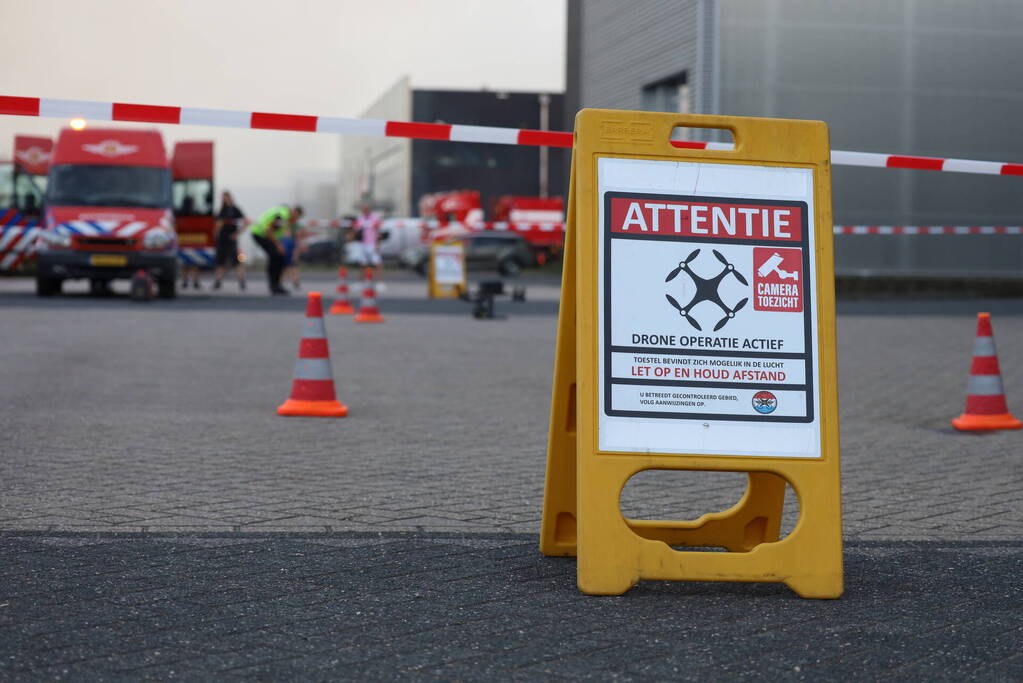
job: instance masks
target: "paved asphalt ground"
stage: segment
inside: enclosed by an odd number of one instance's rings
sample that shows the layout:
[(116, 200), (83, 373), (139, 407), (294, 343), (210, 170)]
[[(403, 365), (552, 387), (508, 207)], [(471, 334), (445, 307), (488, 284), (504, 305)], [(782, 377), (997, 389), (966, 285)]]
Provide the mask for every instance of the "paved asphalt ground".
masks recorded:
[[(842, 301), (839, 331), (847, 592), (840, 601), (802, 601), (782, 585), (646, 582), (621, 597), (595, 598), (576, 592), (573, 560), (545, 558), (536, 550), (558, 291), (554, 280), (529, 279), (526, 304), (500, 303), (507, 321), (475, 321), (462, 301), (425, 301), (422, 280), (393, 278), (380, 301), (387, 323), (369, 327), (338, 316), (327, 320), (335, 379), (351, 414), (344, 420), (278, 418), (273, 409), (287, 397), (304, 300), (268, 298), (258, 277), (244, 296), (230, 282), (223, 293), (189, 291), (176, 301), (133, 304), (124, 297), (89, 298), (82, 287), (61, 298), (37, 300), (25, 278), (0, 280), (0, 680), (287, 679), (793, 679), (1023, 680), (1023, 432), (958, 435), (947, 422), (962, 410), (976, 311), (991, 310), (1012, 411), (1023, 415), (1023, 300)], [(622, 509), (631, 516), (688, 518), (729, 506), (742, 492), (739, 475), (651, 474), (639, 475), (625, 490)], [(327, 293), (328, 276), (313, 274), (305, 284)]]

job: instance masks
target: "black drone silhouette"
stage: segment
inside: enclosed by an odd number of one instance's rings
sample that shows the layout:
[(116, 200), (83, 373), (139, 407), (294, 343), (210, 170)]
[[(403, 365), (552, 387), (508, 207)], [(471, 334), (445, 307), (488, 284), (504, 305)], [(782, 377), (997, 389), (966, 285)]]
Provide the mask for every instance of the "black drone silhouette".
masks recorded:
[(672, 271), (666, 277), (665, 282), (670, 282), (682, 271), (686, 272), (692, 279), (696, 287), (696, 291), (692, 299), (683, 307), (670, 294), (664, 294), (669, 302), (696, 329), (702, 331), (700, 324), (688, 313), (692, 308), (704, 301), (709, 301), (717, 305), (724, 311), (725, 315), (714, 327), (714, 331), (718, 331), (740, 310), (747, 304), (749, 298), (744, 298), (737, 303), (734, 308), (729, 308), (722, 302), (718, 289), (721, 281), (730, 273), (741, 283), (748, 286), (748, 281), (721, 253), (716, 250), (712, 249), (713, 254), (726, 267), (716, 276), (709, 279), (704, 279), (693, 272), (689, 267), (689, 263), (696, 259), (700, 253), (701, 249), (696, 249)]

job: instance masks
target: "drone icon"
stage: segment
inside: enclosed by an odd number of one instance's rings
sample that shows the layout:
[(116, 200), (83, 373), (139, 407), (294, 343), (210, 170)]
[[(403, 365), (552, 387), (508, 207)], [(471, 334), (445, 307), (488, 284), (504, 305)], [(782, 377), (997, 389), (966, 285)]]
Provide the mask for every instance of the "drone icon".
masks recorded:
[(722, 280), (730, 273), (742, 284), (748, 286), (748, 281), (721, 253), (716, 250), (712, 249), (713, 254), (724, 266), (723, 270), (715, 277), (708, 279), (702, 278), (690, 269), (689, 264), (699, 256), (701, 249), (696, 249), (674, 269), (666, 277), (665, 282), (671, 282), (681, 271), (687, 273), (693, 281), (696, 287), (696, 292), (690, 301), (684, 306), (680, 305), (677, 300), (669, 294), (665, 294), (666, 300), (696, 329), (702, 331), (702, 328), (697, 320), (690, 315), (690, 311), (698, 304), (704, 301), (709, 301), (717, 305), (726, 315), (715, 325), (714, 331), (720, 330), (740, 310), (747, 304), (749, 298), (743, 298), (732, 308), (727, 307), (721, 299), (718, 289)]

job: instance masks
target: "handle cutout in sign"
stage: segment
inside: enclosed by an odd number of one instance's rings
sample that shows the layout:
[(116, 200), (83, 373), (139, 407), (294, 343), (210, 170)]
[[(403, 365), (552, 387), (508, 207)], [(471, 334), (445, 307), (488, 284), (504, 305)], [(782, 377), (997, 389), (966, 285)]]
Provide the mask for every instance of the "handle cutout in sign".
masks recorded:
[[(631, 530), (641, 537), (666, 543), (676, 550), (695, 552), (712, 552), (720, 550), (747, 551), (767, 538), (782, 540), (789, 536), (798, 523), (801, 513), (798, 494), (784, 478), (767, 472), (694, 471), (661, 469), (645, 469), (631, 476), (621, 490), (619, 502), (621, 512)], [(748, 488), (761, 489), (765, 486), (782, 497), (780, 514), (764, 515), (764, 510), (749, 505)], [(701, 536), (681, 530), (700, 526), (702, 521), (705, 526)], [(693, 490), (714, 491), (713, 496), (692, 496)], [(654, 510), (649, 509), (651, 497), (661, 501)], [(665, 521), (669, 521), (674, 529), (664, 529)], [(721, 533), (730, 526), (730, 533)]]
[(685, 148), (690, 145), (694, 148), (703, 149), (707, 143), (701, 140), (713, 139), (715, 143), (715, 150), (722, 151), (718, 148), (734, 148), (736, 143), (734, 131), (728, 128), (712, 127), (704, 127), (688, 125), (676, 125), (671, 129), (670, 140), (672, 146), (678, 148)]

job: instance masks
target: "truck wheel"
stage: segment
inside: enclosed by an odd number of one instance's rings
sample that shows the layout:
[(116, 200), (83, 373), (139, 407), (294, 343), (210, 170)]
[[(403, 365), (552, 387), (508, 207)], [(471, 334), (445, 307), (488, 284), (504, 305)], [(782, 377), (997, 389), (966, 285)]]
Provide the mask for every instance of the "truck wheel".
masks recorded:
[(522, 270), (522, 266), (517, 259), (509, 257), (504, 259), (498, 264), (499, 272), (506, 277), (511, 277), (519, 275)]
[(45, 297), (52, 296), (61, 292), (62, 285), (62, 280), (58, 278), (54, 278), (39, 276), (36, 277), (36, 292), (38, 296)]
[(176, 297), (176, 280), (173, 278), (170, 279), (158, 281), (158, 297), (164, 299), (172, 299)]

